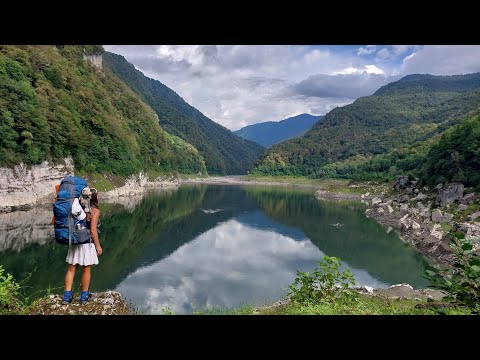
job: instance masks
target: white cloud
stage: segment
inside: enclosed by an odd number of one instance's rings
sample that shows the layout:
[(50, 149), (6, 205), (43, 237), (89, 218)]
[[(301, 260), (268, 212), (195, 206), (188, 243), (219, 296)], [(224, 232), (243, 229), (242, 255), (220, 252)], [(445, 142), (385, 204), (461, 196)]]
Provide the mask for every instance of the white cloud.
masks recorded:
[(370, 74), (384, 74), (384, 71), (376, 66), (372, 64), (368, 64), (370, 65), (366, 65), (362, 68), (349, 67), (341, 70), (333, 72), (332, 75), (340, 75), (359, 74), (365, 73)]
[(366, 55), (374, 53), (376, 49), (376, 45), (366, 45), (368, 46), (358, 48), (357, 53), (357, 55)]
[[(331, 98), (343, 98), (345, 102), (350, 102), (359, 97), (373, 94), (378, 88), (398, 78), (387, 77), (380, 73), (375, 72), (371, 73), (367, 73), (366, 71), (358, 72), (347, 69), (347, 72), (335, 75), (313, 75), (293, 86), (296, 93), (308, 97)], [(374, 68), (369, 70), (375, 71)]]
[[(209, 306), (238, 307), (246, 303), (250, 304), (276, 300), (286, 294), (283, 289), (295, 279), (296, 270), (312, 272), (316, 261), (324, 255), (312, 242), (305, 237), (297, 239), (269, 230), (255, 229), (236, 220), (230, 220), (202, 234), (195, 239), (179, 248), (168, 257), (146, 267), (139, 268), (123, 280), (116, 289), (148, 312), (157, 313), (168, 307), (176, 314), (188, 313), (194, 309)], [(356, 280), (357, 285), (367, 285), (386, 288), (386, 284), (376, 279), (363, 269), (355, 269), (345, 263), (343, 265), (350, 268)]]
[(377, 60), (386, 60), (390, 59), (391, 55), (388, 49), (387, 48), (383, 48), (377, 52)]
[(398, 56), (405, 53), (406, 52), (411, 48), (415, 46), (409, 45), (392, 45), (392, 48), (395, 55)]
[[(148, 46), (142, 45), (126, 46), (113, 45), (104, 47), (109, 51), (123, 55), (147, 76), (157, 79), (175, 91), (190, 104), (212, 119), (232, 130), (257, 122), (276, 121), (305, 112), (320, 115), (337, 106), (341, 106), (353, 101), (352, 96), (368, 95), (397, 76), (413, 73), (454, 74), (480, 71), (480, 46), (423, 46), (401, 45), (388, 46), (370, 45), (358, 48), (352, 47), (352, 51), (337, 51), (335, 47), (290, 46), (278, 45), (192, 45), (184, 46), (168, 45)], [(310, 84), (308, 88), (317, 95), (307, 95), (294, 91), (300, 89), (304, 92), (306, 84)], [(375, 65), (363, 55), (375, 54)], [(321, 90), (321, 83), (328, 83), (332, 90)], [(320, 97), (321, 92), (335, 94), (335, 97)], [(403, 56), (413, 50), (412, 54)]]
[(427, 45), (404, 59), (400, 70), (402, 74), (421, 73), (426, 73), (436, 75), (448, 75), (474, 73), (480, 71), (480, 45)]

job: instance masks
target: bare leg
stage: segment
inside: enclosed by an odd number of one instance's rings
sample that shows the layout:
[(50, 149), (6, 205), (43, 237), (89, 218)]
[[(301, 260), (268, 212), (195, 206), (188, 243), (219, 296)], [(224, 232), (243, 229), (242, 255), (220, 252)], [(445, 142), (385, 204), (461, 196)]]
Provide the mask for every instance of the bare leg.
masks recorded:
[(83, 292), (88, 290), (89, 288), (90, 281), (91, 277), (91, 265), (87, 266), (82, 266), (82, 270), (81, 287), (81, 291)]
[(78, 265), (70, 265), (69, 263), (68, 268), (65, 277), (65, 289), (66, 291), (70, 291), (72, 290), (73, 282), (77, 266)]

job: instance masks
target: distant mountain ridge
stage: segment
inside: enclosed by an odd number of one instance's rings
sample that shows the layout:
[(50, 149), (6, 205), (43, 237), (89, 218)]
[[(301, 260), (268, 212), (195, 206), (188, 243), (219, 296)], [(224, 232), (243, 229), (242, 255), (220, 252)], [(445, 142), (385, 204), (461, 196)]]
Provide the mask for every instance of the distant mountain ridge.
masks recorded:
[[(466, 75), (440, 76), (415, 74), (406, 76), (399, 80), (383, 86), (372, 95), (358, 98), (352, 104), (336, 108), (328, 113), (308, 131), (303, 136), (294, 138), (275, 145), (268, 149), (254, 173), (274, 175), (300, 175), (316, 177), (339, 177), (350, 178), (361, 175), (367, 179), (370, 174), (394, 176), (398, 171), (415, 168), (421, 159), (419, 147), (422, 153), (446, 130), (465, 121), (465, 115), (480, 109), (480, 72)], [(371, 159), (389, 154), (388, 158), (383, 158), (368, 164)], [(407, 151), (414, 143), (418, 150)], [(408, 155), (410, 159), (401, 159)]]
[(256, 142), (266, 147), (269, 147), (280, 142), (290, 139), (293, 137), (303, 135), (306, 131), (310, 130), (315, 123), (323, 117), (321, 116), (316, 116), (305, 113), (276, 122), (272, 121), (264, 122), (250, 125), (236, 131), (234, 132), (243, 138)]
[(204, 159), (207, 170), (210, 174), (230, 175), (237, 174), (244, 174), (253, 168), (256, 162), (265, 150), (261, 145), (242, 138), (236, 135), (228, 129), (210, 119), (182, 99), (179, 95), (159, 81), (148, 77), (138, 70), (121, 55), (105, 52), (103, 56), (104, 63), (112, 72), (126, 83), (155, 111), (158, 116), (160, 124), (166, 131), (179, 137), (196, 147)]

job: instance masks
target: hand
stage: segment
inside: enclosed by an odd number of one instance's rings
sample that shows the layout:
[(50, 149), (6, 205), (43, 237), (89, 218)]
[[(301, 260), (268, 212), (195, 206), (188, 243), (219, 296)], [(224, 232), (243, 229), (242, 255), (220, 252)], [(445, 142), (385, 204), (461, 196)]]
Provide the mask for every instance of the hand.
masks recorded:
[(98, 256), (100, 256), (103, 252), (102, 248), (99, 244), (97, 247), (96, 245), (96, 251)]

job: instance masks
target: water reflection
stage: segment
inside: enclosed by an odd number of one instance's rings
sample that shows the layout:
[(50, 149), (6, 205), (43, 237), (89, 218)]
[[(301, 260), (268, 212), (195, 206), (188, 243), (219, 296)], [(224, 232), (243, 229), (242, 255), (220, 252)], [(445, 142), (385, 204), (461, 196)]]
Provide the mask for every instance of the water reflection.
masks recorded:
[[(307, 271), (312, 269), (312, 264), (323, 256), (322, 252), (303, 235), (303, 239), (295, 239), (275, 231), (257, 229), (236, 220), (231, 220), (221, 224), (199, 236), (192, 241), (182, 246), (166, 258), (151, 265), (139, 269), (120, 283), (117, 290), (124, 294), (128, 294), (134, 303), (142, 304), (141, 310), (146, 313), (158, 313), (167, 308), (178, 314), (192, 312), (195, 308), (214, 307), (228, 308), (241, 306), (246, 303), (258, 303), (275, 300), (286, 294), (283, 290), (291, 283), (295, 276), (295, 270)], [(386, 285), (373, 278), (365, 271), (352, 269), (358, 283), (380, 287)], [(266, 218), (256, 211), (257, 218), (265, 225)], [(272, 228), (279, 224), (270, 221), (268, 225)]]
[[(422, 257), (400, 241), (394, 232), (387, 234), (385, 229), (373, 220), (365, 218), (363, 205), (321, 202), (315, 199), (312, 192), (287, 188), (190, 185), (173, 192), (151, 193), (130, 204), (102, 204), (102, 232), (100, 236), (104, 252), (98, 266), (94, 267), (91, 286), (93, 292), (116, 288), (146, 311), (155, 313), (168, 305), (175, 313), (188, 313), (194, 308), (214, 305), (233, 307), (246, 303), (275, 300), (284, 295), (283, 288), (294, 280), (295, 270), (311, 270), (323, 254), (339, 257), (353, 272), (358, 284), (380, 287), (400, 282), (408, 282), (416, 288), (428, 285), (422, 277), (426, 264)], [(56, 244), (48, 234), (50, 217), (46, 211), (38, 225), (33, 218), (25, 222), (30, 228), (44, 230), (30, 232), (28, 237), (20, 236), (14, 216), (0, 227), (4, 234), (0, 241), (0, 263), (18, 279), (23, 279), (35, 269), (27, 290), (31, 293), (51, 287), (62, 289), (67, 247)], [(338, 222), (345, 225), (338, 229), (329, 224)]]

